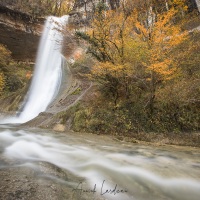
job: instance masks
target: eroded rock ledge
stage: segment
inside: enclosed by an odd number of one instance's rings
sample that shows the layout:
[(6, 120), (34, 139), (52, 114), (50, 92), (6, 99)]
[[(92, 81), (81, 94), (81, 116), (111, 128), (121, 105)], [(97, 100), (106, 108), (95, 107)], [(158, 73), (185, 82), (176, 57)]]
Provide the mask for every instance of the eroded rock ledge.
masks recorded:
[(7, 46), (7, 47), (12, 53), (13, 58), (16, 60), (32, 61), (35, 60), (38, 45), (40, 36), (42, 31), (45, 18), (32, 18), (30, 15), (16, 11), (6, 7), (0, 5), (0, 43), (1, 43)]

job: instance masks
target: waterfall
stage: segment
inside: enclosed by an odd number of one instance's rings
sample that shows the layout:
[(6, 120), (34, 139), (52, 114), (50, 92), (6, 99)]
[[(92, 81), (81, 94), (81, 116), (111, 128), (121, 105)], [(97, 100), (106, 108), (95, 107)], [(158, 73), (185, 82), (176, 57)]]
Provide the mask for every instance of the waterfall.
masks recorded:
[(46, 21), (44, 30), (41, 38), (38, 52), (35, 66), (34, 75), (27, 95), (23, 104), (24, 105), (22, 111), (18, 115), (18, 116), (3, 120), (3, 123), (24, 123), (36, 117), (41, 112), (45, 111), (48, 106), (59, 91), (61, 77), (62, 75), (62, 60), (63, 58), (61, 53), (63, 36), (61, 29), (68, 21), (68, 16), (64, 16), (60, 18), (50, 16)]
[(200, 0), (195, 0), (197, 5), (198, 10), (200, 13)]

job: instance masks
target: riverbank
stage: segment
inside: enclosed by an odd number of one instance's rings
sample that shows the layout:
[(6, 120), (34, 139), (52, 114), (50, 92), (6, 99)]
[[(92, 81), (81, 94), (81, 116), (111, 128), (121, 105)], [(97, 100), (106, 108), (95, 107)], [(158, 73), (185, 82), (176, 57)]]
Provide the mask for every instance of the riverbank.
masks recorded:
[[(103, 134), (97, 133), (81, 132), (77, 132), (72, 130), (66, 129), (63, 124), (57, 124), (57, 125), (54, 131), (56, 131), (59, 133), (64, 134), (69, 133), (72, 135), (78, 136), (81, 138), (87, 138), (91, 137), (95, 140), (103, 140), (102, 143), (106, 142), (107, 141), (117, 141), (122, 143), (125, 142), (132, 144), (137, 144), (153, 146), (164, 146), (168, 147), (169, 146), (181, 148), (200, 148), (200, 133), (198, 132), (184, 133), (178, 132), (180, 133), (152, 133), (154, 132), (148, 133), (142, 132), (138, 133), (126, 134)], [(24, 125), (20, 125), (20, 127), (25, 128), (35, 128), (28, 123)], [(46, 128), (43, 127), (43, 130), (47, 130), (52, 131), (52, 129)]]
[[(194, 150), (195, 149), (199, 149), (200, 147), (200, 139), (199, 141), (200, 134), (198, 133), (174, 133), (173, 136), (168, 134), (163, 134), (153, 133), (147, 134), (149, 133), (141, 133), (133, 134), (133, 136), (132, 137), (128, 136), (113, 135), (97, 134), (87, 133), (71, 132), (71, 135), (75, 135), (80, 137), (81, 138), (91, 138), (95, 140), (97, 140), (103, 143), (106, 143), (106, 141), (110, 141), (108, 142), (115, 141), (122, 143), (120, 144), (126, 143), (132, 145), (136, 144), (139, 145), (155, 146), (160, 147), (171, 147), (175, 149), (177, 148), (181, 149), (187, 148), (188, 150), (190, 149)], [(194, 141), (197, 140), (196, 142)]]
[(181, 146), (200, 147), (200, 133), (195, 132), (193, 133), (146, 133), (142, 132), (140, 133), (133, 133), (132, 136), (126, 136), (128, 135), (122, 136), (116, 136), (116, 139), (129, 142), (141, 144), (146, 144), (162, 146), (171, 146), (169, 145), (177, 146)]

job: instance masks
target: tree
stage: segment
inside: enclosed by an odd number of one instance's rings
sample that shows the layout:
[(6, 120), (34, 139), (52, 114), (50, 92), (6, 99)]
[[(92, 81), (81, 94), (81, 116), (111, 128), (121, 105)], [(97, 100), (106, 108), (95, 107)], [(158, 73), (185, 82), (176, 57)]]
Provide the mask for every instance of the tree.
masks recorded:
[(147, 28), (145, 25), (138, 21), (136, 24), (137, 29), (139, 33), (138, 35), (140, 39), (147, 43), (149, 48), (149, 52), (150, 58), (146, 64), (145, 62), (147, 74), (149, 74), (148, 79), (150, 87), (150, 96), (149, 100), (147, 104), (150, 108), (151, 112), (153, 112), (153, 107), (155, 96), (156, 88), (161, 82), (169, 80), (175, 76), (177, 72), (176, 62), (170, 56), (173, 49), (186, 39), (187, 32), (181, 32), (181, 28), (173, 23), (173, 18), (177, 12), (173, 9), (171, 9), (163, 14), (157, 15), (157, 19), (152, 23), (150, 27)]
[[(131, 58), (130, 57), (129, 51), (134, 51), (133, 49), (137, 43), (132, 37), (133, 27), (135, 19), (135, 14), (130, 15), (120, 9), (114, 10), (107, 10), (105, 4), (99, 3), (97, 7), (94, 19), (90, 29), (86, 32), (76, 32), (77, 36), (85, 40), (90, 44), (88, 49), (88, 53), (90, 53), (100, 62), (92, 68), (92, 76), (103, 85), (112, 96), (114, 100), (115, 106), (120, 96), (124, 96), (129, 99), (129, 83), (132, 75), (133, 67), (128, 63)], [(121, 92), (125, 90), (125, 94)], [(136, 54), (140, 51), (137, 51), (136, 53)]]
[(8, 65), (11, 59), (11, 53), (4, 45), (0, 44), (0, 70), (2, 71), (4, 67)]
[(0, 73), (0, 96), (4, 88), (5, 84), (5, 79), (3, 73)]
[(0, 45), (0, 94), (1, 94), (5, 86), (5, 77), (4, 73), (5, 73), (9, 64), (11, 60), (11, 53), (6, 47), (1, 44)]
[(86, 33), (82, 32), (77, 32), (77, 36), (89, 42), (88, 53), (91, 53), (99, 62), (92, 69), (92, 77), (108, 88), (113, 97), (115, 105), (120, 96), (127, 99), (129, 98), (134, 84), (139, 88), (145, 88), (149, 93), (149, 97), (145, 105), (147, 107), (153, 112), (154, 103), (157, 87), (161, 84), (175, 77), (178, 72), (176, 62), (169, 56), (174, 48), (182, 42), (186, 37), (186, 33), (181, 33), (180, 27), (172, 23), (177, 12), (173, 8), (161, 14), (157, 14), (156, 18), (152, 18), (151, 22), (147, 25), (139, 10), (134, 9), (129, 12), (123, 7), (116, 10), (106, 10), (103, 4), (99, 4), (94, 20), (90, 29)]

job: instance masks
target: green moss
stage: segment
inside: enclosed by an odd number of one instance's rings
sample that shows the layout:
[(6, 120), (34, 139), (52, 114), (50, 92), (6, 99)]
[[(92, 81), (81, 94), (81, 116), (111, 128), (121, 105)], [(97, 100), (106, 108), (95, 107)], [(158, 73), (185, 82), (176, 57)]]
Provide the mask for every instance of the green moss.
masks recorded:
[(81, 92), (81, 88), (79, 86), (76, 90), (71, 93), (71, 95), (79, 95)]
[(55, 118), (58, 118), (59, 119), (61, 124), (65, 124), (66, 122), (69, 118), (73, 118), (74, 117), (74, 113), (78, 112), (76, 111), (79, 110), (80, 104), (78, 103), (76, 104), (67, 110), (60, 112), (56, 114)]

